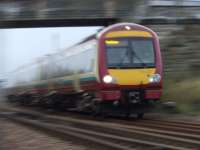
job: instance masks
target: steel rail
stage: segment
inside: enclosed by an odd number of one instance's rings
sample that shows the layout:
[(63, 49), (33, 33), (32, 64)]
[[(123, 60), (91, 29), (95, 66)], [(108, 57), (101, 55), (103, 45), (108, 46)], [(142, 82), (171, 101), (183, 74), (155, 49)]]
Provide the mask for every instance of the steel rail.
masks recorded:
[(115, 129), (115, 130), (138, 134), (148, 136), (159, 138), (161, 138), (173, 141), (183, 142), (188, 144), (192, 144), (200, 146), (200, 141), (198, 140), (200, 137), (199, 135), (195, 135), (186, 133), (170, 131), (171, 128), (168, 127), (169, 131), (160, 130), (156, 129), (153, 129), (145, 127), (140, 127), (132, 125), (120, 124), (105, 122), (100, 122), (92, 120), (87, 120), (77, 119), (69, 117), (62, 117), (54, 115), (48, 115), (37, 112), (31, 111), (33, 112), (26, 112), (17, 110), (20, 112), (26, 114), (38, 116), (43, 118), (46, 119), (57, 121), (69, 122), (83, 124), (89, 126), (93, 125), (94, 126), (110, 129)]
[(143, 120), (143, 122), (147, 123), (145, 122), (152, 123), (158, 123), (164, 125), (177, 126), (175, 127), (179, 126), (189, 128), (187, 127), (191, 128), (190, 127), (198, 129), (200, 129), (200, 124), (194, 123), (189, 123), (181, 121), (180, 122), (174, 121), (159, 120), (153, 120), (155, 119), (149, 120), (151, 119), (147, 119)]
[(162, 125), (161, 125), (158, 123), (145, 123), (139, 122), (135, 122), (130, 124), (129, 122), (129, 125), (134, 125), (138, 126), (149, 127), (159, 129), (157, 128), (162, 129), (170, 129), (172, 131), (178, 131), (176, 132), (180, 131), (179, 132), (183, 131), (187, 133), (191, 133), (195, 134), (200, 135), (200, 130), (196, 129), (192, 129), (194, 128), (190, 127), (191, 128), (187, 127), (189, 128), (178, 126), (180, 127), (176, 126)]
[[(169, 129), (169, 126), (159, 124), (159, 122), (155, 123), (146, 123), (139, 121), (132, 122), (128, 121), (120, 120), (113, 119), (115, 120), (111, 120), (111, 122), (118, 123), (125, 125), (145, 127), (150, 128), (154, 128), (164, 130)], [(188, 128), (179, 126), (180, 127), (176, 126), (170, 126), (170, 130), (173, 131), (181, 131), (188, 132), (189, 134), (193, 133), (198, 135), (200, 134), (200, 130), (196, 129), (198, 130), (191, 128), (193, 127)], [(58, 118), (62, 119), (66, 119), (66, 116), (64, 117), (56, 115), (47, 115), (49, 114), (45, 115), (50, 117), (51, 117), (55, 119)], [(1, 109), (8, 110), (14, 110), (20, 112), (24, 113), (22, 112), (26, 111), (27, 113), (27, 110), (20, 110), (15, 108), (3, 108)], [(34, 114), (37, 113), (38, 116), (39, 115), (43, 115), (45, 114), (38, 114), (39, 112), (34, 111), (32, 110), (28, 110), (30, 112)]]
[[(167, 133), (167, 132), (168, 131), (155, 130), (157, 129), (152, 130), (152, 132), (150, 128), (143, 128), (131, 126), (115, 124), (112, 123), (102, 122), (101, 123), (93, 121), (88, 121), (78, 119), (70, 118), (66, 118), (68, 117), (64, 118), (63, 117), (63, 121), (68, 121), (85, 124), (88, 125), (92, 125), (102, 127), (104, 128), (115, 129), (119, 131), (124, 131), (134, 133), (151, 136), (154, 137), (160, 138), (164, 138), (170, 140), (178, 141), (187, 143), (196, 144), (200, 146), (200, 141), (196, 140), (186, 139), (186, 137), (190, 137), (198, 139), (200, 138), (200, 136), (196, 135), (192, 135), (181, 133), (180, 133), (183, 137), (184, 136), (183, 138), (179, 137), (175, 137), (176, 134), (179, 134), (178, 132), (171, 132), (172, 135), (171, 136), (167, 135), (162, 135)], [(49, 119), (54, 119), (59, 121), (60, 119), (50, 116), (45, 116)], [(153, 131), (156, 132), (158, 133), (153, 133)], [(131, 128), (129, 129), (124, 129), (126, 128)], [(169, 135), (171, 133), (169, 132), (168, 132)], [(131, 129), (133, 130), (130, 130)], [(162, 133), (164, 134), (161, 134)]]
[[(133, 146), (134, 144), (138, 144), (155, 147), (163, 149), (163, 148), (167, 149), (180, 150), (191, 150), (191, 148), (187, 148), (183, 147), (175, 146), (164, 144), (157, 143), (143, 140), (141, 140), (130, 138), (119, 136), (114, 135), (106, 133), (102, 133), (94, 131), (82, 129), (64, 125), (60, 125), (49, 123), (43, 123), (36, 121), (19, 118), (14, 118), (15, 122), (16, 121), (33, 126), (43, 128), (41, 129), (46, 129), (50, 130), (64, 134), (75, 136), (78, 138), (87, 139), (97, 143), (101, 144), (117, 149), (126, 150), (130, 150), (130, 148), (129, 146), (123, 146), (120, 144), (113, 143), (106, 140), (98, 139), (94, 138), (94, 136), (97, 136), (103, 138), (109, 139), (118, 140), (121, 142), (130, 142)], [(134, 148), (131, 148), (132, 149), (134, 150)], [(14, 119), (13, 118), (9, 118), (12, 119)]]

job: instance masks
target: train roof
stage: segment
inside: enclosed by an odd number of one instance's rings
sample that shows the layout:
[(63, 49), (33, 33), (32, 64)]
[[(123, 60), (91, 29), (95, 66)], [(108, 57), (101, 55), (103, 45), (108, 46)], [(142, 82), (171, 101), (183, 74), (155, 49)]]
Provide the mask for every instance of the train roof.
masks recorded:
[(135, 29), (143, 30), (151, 33), (156, 36), (156, 33), (154, 31), (147, 27), (139, 24), (133, 23), (124, 22), (122, 23), (117, 23), (109, 26), (105, 28), (98, 33), (97, 34), (97, 38), (101, 37), (101, 36), (111, 30), (115, 29), (119, 29), (126, 26), (130, 26), (134, 28)]
[(86, 42), (97, 38), (96, 37), (97, 34), (92, 34), (94, 35), (91, 35), (87, 37), (77, 44), (75, 45), (78, 45)]
[(149, 28), (142, 25), (137, 24), (135, 23), (131, 23), (125, 22), (123, 23), (118, 23), (102, 28), (99, 30), (98, 31), (98, 32), (87, 37), (78, 43), (73, 46), (78, 45), (84, 43), (93, 39), (97, 39), (98, 38), (102, 35), (110, 30), (114, 29), (112, 28), (117, 28), (123, 26), (132, 26), (132, 27), (140, 29), (145, 30), (154, 34), (156, 33)]

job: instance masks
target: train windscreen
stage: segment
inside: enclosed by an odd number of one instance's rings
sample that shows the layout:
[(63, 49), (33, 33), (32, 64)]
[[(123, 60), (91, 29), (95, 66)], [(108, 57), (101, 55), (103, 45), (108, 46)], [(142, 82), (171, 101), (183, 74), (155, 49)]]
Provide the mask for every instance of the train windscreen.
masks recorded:
[(106, 45), (107, 64), (108, 68), (137, 68), (154, 67), (155, 65), (155, 59), (154, 48), (152, 39), (131, 38), (123, 38), (115, 39), (117, 38), (113, 39), (108, 39), (105, 41)]

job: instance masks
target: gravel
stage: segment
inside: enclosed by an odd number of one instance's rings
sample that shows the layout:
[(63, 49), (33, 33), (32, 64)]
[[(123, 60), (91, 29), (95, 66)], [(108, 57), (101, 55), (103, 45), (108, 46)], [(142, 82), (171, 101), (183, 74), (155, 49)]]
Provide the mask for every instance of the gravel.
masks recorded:
[(53, 137), (49, 136), (46, 134), (42, 132), (34, 130), (24, 126), (14, 123), (2, 118), (0, 118), (0, 150), (47, 150), (86, 150), (87, 148), (81, 145), (75, 145), (71, 142), (70, 141), (66, 141)]

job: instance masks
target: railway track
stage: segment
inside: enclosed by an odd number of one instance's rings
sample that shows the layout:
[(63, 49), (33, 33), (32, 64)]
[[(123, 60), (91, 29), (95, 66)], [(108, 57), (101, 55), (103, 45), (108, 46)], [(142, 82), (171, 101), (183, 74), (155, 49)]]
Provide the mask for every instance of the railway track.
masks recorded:
[(106, 121), (102, 121), (82, 118), (77, 118), (65, 116), (50, 115), (33, 111), (26, 111), (22, 110), (20, 111), (15, 109), (11, 110), (5, 110), (4, 116), (11, 120), (36, 128), (50, 132), (55, 134), (55, 132), (57, 136), (69, 136), (74, 137), (81, 140), (85, 140), (90, 143), (94, 143), (108, 149), (118, 149), (122, 150), (133, 149), (165, 149), (184, 150), (199, 149), (200, 145), (200, 128), (198, 123), (192, 123), (180, 122), (161, 120), (152, 120), (130, 121), (121, 120), (113, 119)]

